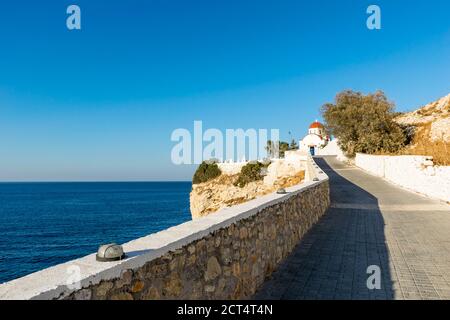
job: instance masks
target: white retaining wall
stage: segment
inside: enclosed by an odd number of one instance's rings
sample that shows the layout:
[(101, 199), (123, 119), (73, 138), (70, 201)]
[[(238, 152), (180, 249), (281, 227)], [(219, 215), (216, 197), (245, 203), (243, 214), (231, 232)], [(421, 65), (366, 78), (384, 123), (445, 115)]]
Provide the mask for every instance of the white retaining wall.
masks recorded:
[[(0, 300), (47, 299), (64, 299), (70, 297), (74, 299), (96, 299), (105, 296), (106, 292), (116, 289), (119, 283), (126, 288), (133, 286), (132, 277), (139, 276), (144, 267), (153, 261), (160, 259), (170, 263), (162, 258), (173, 252), (187, 252), (186, 246), (199, 242), (212, 243), (212, 247), (226, 248), (224, 243), (215, 241), (214, 236), (218, 232), (225, 229), (227, 235), (233, 234), (244, 237), (241, 227), (250, 218), (266, 217), (272, 221), (264, 224), (265, 229), (269, 230), (273, 236), (278, 235), (287, 236), (289, 227), (298, 226), (293, 236), (300, 237), (310, 226), (302, 225), (295, 221), (279, 217), (284, 217), (283, 205), (297, 199), (287, 216), (298, 216), (302, 222), (309, 219), (314, 222), (324, 213), (329, 204), (328, 176), (322, 171), (317, 168), (312, 158), (308, 157), (312, 173), (316, 179), (286, 189), (287, 194), (280, 194), (274, 193), (259, 197), (246, 203), (223, 209), (215, 214), (181, 224), (151, 235), (131, 241), (123, 245), (124, 250), (127, 255), (124, 260), (112, 262), (97, 262), (94, 254), (51, 267), (12, 281), (0, 284)], [(117, 295), (120, 299), (129, 298), (142, 298), (142, 292), (136, 292), (137, 288), (128, 289), (133, 295), (127, 291)], [(270, 243), (275, 245), (279, 244), (284, 248), (295, 243), (286, 240), (280, 241), (275, 238), (271, 238)], [(267, 257), (281, 261), (284, 256), (272, 254), (266, 249), (260, 252)], [(233, 247), (234, 252), (252, 253), (259, 250), (252, 247), (252, 250), (237, 250)], [(255, 230), (245, 229), (246, 233), (260, 236)], [(206, 249), (200, 252), (195, 248), (194, 255), (206, 254)], [(248, 274), (253, 275), (255, 269), (250, 266)], [(238, 232), (228, 232), (228, 227), (232, 227)], [(171, 270), (166, 264), (162, 270)], [(277, 225), (276, 221), (280, 221), (285, 225)], [(186, 264), (174, 264), (174, 266), (189, 264), (186, 258)], [(262, 271), (267, 272), (266, 268), (260, 267)], [(167, 281), (168, 285), (172, 285), (172, 281)], [(220, 240), (225, 243), (225, 236)], [(266, 211), (273, 210), (273, 214)], [(95, 287), (93, 294), (91, 288)], [(256, 265), (260, 260), (255, 260)], [(244, 293), (237, 298), (242, 298)]]
[(217, 164), (222, 173), (226, 175), (235, 175), (240, 173), (243, 166), (244, 166), (249, 162), (222, 162), (224, 163), (219, 163)]
[(339, 140), (335, 139), (331, 141), (324, 147), (322, 148), (317, 148), (316, 155), (333, 155), (337, 156), (337, 159), (341, 161), (347, 161), (348, 159), (344, 154), (338, 144), (338, 141)]
[(355, 165), (372, 174), (383, 178), (408, 189), (428, 196), (446, 201), (450, 201), (450, 166), (433, 166), (428, 157), (422, 156), (384, 156), (361, 154), (357, 154), (355, 160)]

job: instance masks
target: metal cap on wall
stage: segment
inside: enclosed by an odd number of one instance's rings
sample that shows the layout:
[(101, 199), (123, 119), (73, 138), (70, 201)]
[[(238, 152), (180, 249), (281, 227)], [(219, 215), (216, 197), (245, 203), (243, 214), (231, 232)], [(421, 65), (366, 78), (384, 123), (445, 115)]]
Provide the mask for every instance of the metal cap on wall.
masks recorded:
[(96, 257), (96, 260), (101, 262), (114, 261), (120, 260), (124, 258), (125, 256), (122, 246), (114, 243), (110, 243), (112, 244), (101, 245), (98, 250)]

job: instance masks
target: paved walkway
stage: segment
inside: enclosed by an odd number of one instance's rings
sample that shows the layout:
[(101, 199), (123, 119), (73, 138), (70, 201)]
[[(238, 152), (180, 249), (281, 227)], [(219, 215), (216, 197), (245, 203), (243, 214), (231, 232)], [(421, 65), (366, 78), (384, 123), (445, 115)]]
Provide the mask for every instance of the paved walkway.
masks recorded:
[[(332, 204), (326, 215), (315, 225), (293, 252), (255, 295), (255, 299), (450, 299), (450, 206), (404, 190), (381, 179), (367, 174), (359, 169), (342, 164), (333, 157), (317, 158), (318, 165), (330, 176), (331, 200)], [(366, 272), (369, 265), (378, 265), (381, 270), (381, 289), (368, 290), (366, 282), (369, 276)]]

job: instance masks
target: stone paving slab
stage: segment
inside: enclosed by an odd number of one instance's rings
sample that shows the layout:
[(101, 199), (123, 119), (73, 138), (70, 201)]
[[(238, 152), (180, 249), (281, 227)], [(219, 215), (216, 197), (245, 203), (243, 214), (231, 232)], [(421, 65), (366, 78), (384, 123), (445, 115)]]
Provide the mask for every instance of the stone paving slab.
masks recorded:
[[(319, 165), (330, 177), (331, 200), (332, 204), (327, 213), (304, 238), (294, 251), (255, 295), (254, 299), (409, 299), (450, 299), (450, 206), (442, 202), (433, 200), (397, 187), (380, 178), (372, 176), (359, 169), (342, 164), (333, 157), (316, 158)], [(378, 265), (381, 270), (381, 289), (367, 289), (367, 267), (371, 265)]]

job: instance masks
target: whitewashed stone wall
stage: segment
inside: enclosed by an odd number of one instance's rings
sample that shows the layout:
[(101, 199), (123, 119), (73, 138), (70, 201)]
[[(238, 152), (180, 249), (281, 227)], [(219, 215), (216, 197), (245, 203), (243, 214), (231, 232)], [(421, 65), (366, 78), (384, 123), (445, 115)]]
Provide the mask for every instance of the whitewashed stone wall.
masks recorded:
[(222, 163), (219, 163), (217, 164), (222, 173), (228, 175), (235, 175), (240, 173), (243, 166), (244, 166), (249, 162), (226, 162)]
[[(300, 172), (306, 170), (306, 164), (309, 157), (309, 153), (304, 152), (297, 150), (287, 151), (286, 150), (284, 158), (272, 159), (266, 175), (264, 179), (264, 184), (268, 186), (273, 186), (274, 184), (279, 178), (284, 177), (294, 176)], [(249, 163), (248, 161), (244, 161), (240, 162), (223, 162), (217, 164), (222, 173), (226, 175), (235, 175), (240, 173), (243, 166)]]
[(316, 152), (317, 155), (323, 155), (321, 156), (331, 155), (336, 156), (338, 160), (343, 161), (348, 161), (348, 158), (346, 157), (341, 149), (338, 144), (338, 141), (339, 140), (335, 139), (331, 141), (323, 148), (318, 148)]
[(357, 154), (355, 158), (355, 165), (363, 169), (376, 176), (381, 177), (385, 177), (385, 162), (386, 156), (377, 155)]
[(239, 205), (224, 209), (212, 215), (185, 223), (151, 235), (127, 243), (123, 245), (127, 257), (122, 261), (112, 262), (97, 262), (94, 254), (46, 269), (0, 285), (0, 299), (74, 299), (78, 300), (107, 299), (116, 300), (165, 299), (241, 299), (251, 297), (278, 265), (294, 248), (305, 234), (326, 211), (329, 205), (329, 186), (327, 174), (317, 169), (315, 181), (309, 181), (287, 189), (287, 194), (270, 194)]
[(300, 172), (307, 169), (308, 154), (298, 150), (293, 151), (285, 151), (285, 159), (272, 159), (272, 162), (268, 168), (267, 174), (264, 178), (264, 184), (268, 186), (273, 186), (275, 182), (279, 179), (283, 177), (287, 177), (294, 176)]
[(433, 166), (428, 157), (422, 156), (382, 156), (362, 154), (357, 154), (355, 160), (356, 165), (372, 174), (383, 178), (410, 190), (435, 198), (450, 202), (450, 166)]

